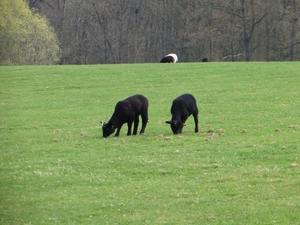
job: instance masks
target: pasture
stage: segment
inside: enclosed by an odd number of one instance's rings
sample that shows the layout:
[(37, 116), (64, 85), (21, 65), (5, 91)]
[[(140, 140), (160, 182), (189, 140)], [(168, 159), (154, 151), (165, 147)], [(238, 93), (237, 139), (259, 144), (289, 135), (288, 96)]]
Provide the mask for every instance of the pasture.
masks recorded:
[[(1, 107), (0, 140), (0, 224), (299, 224), (300, 198), (300, 91), (300, 62), (242, 63), (210, 63), (90, 65), (86, 66), (36, 66), (0, 67), (0, 99)], [(123, 125), (119, 137), (102, 138), (100, 121), (109, 121), (117, 101), (138, 93), (145, 95), (149, 101), (149, 122), (143, 135), (126, 137), (127, 125)], [(184, 93), (192, 93), (198, 101), (200, 132), (194, 133), (193, 117), (189, 117), (181, 135), (173, 135), (169, 125), (164, 122), (171, 119), (170, 109), (173, 99)]]

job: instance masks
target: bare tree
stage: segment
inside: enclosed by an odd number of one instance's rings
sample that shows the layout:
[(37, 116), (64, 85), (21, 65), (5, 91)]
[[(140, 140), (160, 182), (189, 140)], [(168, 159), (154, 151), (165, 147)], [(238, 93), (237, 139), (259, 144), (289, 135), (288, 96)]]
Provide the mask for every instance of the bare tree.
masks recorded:
[(240, 20), (240, 22), (242, 29), (242, 38), (244, 49), (245, 61), (250, 61), (251, 57), (251, 42), (256, 28), (263, 20), (267, 15), (271, 7), (270, 6), (266, 6), (259, 0), (239, 0), (239, 3), (238, 8), (232, 11), (235, 16)]

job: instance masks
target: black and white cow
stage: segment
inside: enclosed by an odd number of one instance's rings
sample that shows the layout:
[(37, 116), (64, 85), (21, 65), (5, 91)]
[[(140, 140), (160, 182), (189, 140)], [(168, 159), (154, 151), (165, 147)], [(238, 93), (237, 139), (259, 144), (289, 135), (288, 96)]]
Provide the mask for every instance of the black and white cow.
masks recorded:
[(161, 59), (160, 63), (176, 63), (178, 60), (178, 58), (176, 54), (172, 53), (169, 54), (165, 56)]
[(145, 130), (148, 120), (148, 101), (146, 97), (142, 95), (138, 94), (127, 98), (124, 100), (120, 101), (116, 104), (114, 113), (110, 119), (107, 123), (103, 122), (102, 125), (103, 135), (104, 139), (110, 135), (117, 129), (115, 136), (119, 136), (120, 131), (123, 124), (127, 123), (128, 127), (127, 136), (131, 135), (131, 131), (132, 123), (134, 122), (133, 136), (134, 134), (136, 136), (139, 122), (139, 115), (141, 115), (142, 121), (142, 127), (139, 134), (144, 134)]
[(170, 121), (166, 121), (167, 124), (170, 124), (172, 130), (174, 134), (178, 134), (182, 133), (183, 126), (185, 126), (185, 123), (188, 117), (192, 114), (194, 118), (195, 126), (195, 132), (197, 133), (199, 129), (198, 126), (198, 110), (196, 102), (196, 99), (190, 94), (183, 94), (175, 99), (172, 104), (171, 109), (171, 111), (172, 117)]

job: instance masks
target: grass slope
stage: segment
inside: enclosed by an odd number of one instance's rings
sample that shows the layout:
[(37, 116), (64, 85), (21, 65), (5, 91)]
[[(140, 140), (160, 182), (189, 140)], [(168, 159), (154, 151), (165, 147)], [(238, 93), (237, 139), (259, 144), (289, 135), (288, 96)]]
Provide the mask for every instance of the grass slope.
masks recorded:
[[(299, 224), (300, 199), (299, 190), (300, 185), (299, 172), (300, 128), (299, 113), (300, 109), (299, 86), (300, 63), (180, 63), (176, 64), (126, 64), (116, 65), (0, 67), (1, 112), (0, 139), (0, 224), (275, 224)], [(103, 140), (99, 120), (106, 121), (111, 117), (116, 102), (136, 93), (144, 94), (149, 100), (149, 122), (144, 135), (126, 137), (127, 126), (123, 126), (119, 138), (110, 137)], [(164, 121), (171, 119), (170, 108), (173, 99), (182, 93), (191, 93), (197, 98), (201, 131), (194, 134), (193, 118), (189, 118), (183, 130), (183, 135), (172, 135), (171, 129)]]

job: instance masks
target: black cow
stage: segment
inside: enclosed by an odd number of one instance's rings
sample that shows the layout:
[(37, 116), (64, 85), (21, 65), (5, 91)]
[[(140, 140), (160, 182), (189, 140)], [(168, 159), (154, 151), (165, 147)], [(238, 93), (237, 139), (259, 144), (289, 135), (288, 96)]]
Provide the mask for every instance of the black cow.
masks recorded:
[(148, 120), (148, 101), (146, 97), (138, 94), (139, 95), (134, 95), (122, 101), (120, 101), (116, 104), (114, 113), (110, 119), (107, 123), (103, 122), (102, 125), (103, 135), (104, 139), (110, 135), (117, 129), (115, 136), (119, 136), (119, 133), (123, 124), (127, 123), (128, 127), (127, 136), (131, 135), (131, 131), (132, 123), (134, 122), (133, 136), (134, 134), (136, 136), (139, 122), (139, 114), (142, 118), (142, 127), (139, 134), (144, 134), (145, 130)]
[(160, 62), (161, 63), (173, 63), (174, 62), (174, 58), (171, 56), (166, 56), (162, 58)]
[(161, 59), (160, 63), (176, 63), (178, 60), (178, 58), (176, 54), (175, 53), (171, 53), (165, 56)]
[(196, 102), (196, 99), (190, 94), (183, 94), (174, 100), (172, 104), (171, 109), (172, 118), (170, 121), (166, 121), (167, 124), (170, 124), (172, 130), (174, 134), (182, 133), (183, 126), (185, 126), (185, 123), (188, 117), (192, 114), (194, 118), (195, 126), (195, 132), (197, 133), (199, 129), (198, 128), (198, 110)]

